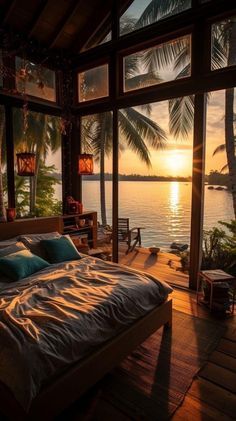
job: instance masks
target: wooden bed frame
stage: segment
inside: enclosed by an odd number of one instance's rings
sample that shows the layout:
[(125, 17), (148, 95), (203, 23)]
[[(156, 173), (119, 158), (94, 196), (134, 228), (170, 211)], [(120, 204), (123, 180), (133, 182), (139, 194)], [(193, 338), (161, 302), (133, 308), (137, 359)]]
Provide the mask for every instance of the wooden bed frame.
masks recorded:
[[(52, 419), (76, 400), (107, 373), (117, 365), (141, 343), (162, 326), (167, 327), (171, 327), (172, 323), (172, 301), (169, 297), (165, 302), (141, 318), (114, 338), (108, 341), (94, 352), (69, 368), (62, 374), (49, 383), (44, 386), (32, 403), (28, 414), (24, 411), (11, 392), (6, 386), (0, 383), (0, 412), (13, 420), (38, 419), (43, 420)], [(32, 230), (25, 231), (25, 233), (38, 233), (54, 231), (58, 230), (56, 218), (54, 227), (50, 220), (50, 230), (46, 229), (47, 224), (44, 224), (45, 230), (37, 229), (37, 224), (34, 222)], [(1, 235), (1, 223), (0, 228), (0, 240), (10, 238), (4, 229), (4, 236)], [(14, 236), (22, 234), (22, 228), (19, 233), (15, 232)], [(40, 226), (42, 221), (39, 221)]]

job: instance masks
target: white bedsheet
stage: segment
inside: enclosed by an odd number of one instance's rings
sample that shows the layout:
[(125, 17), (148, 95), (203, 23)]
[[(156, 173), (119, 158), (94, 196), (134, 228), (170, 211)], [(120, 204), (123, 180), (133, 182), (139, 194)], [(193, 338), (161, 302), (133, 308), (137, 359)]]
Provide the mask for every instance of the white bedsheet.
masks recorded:
[(0, 289), (0, 381), (7, 385), (11, 390), (24, 409), (28, 409), (33, 398), (37, 395), (43, 382), (92, 351), (101, 344), (114, 336), (124, 328), (164, 301), (172, 290), (168, 285), (158, 281), (153, 277), (112, 263), (108, 263), (92, 257), (86, 257), (81, 260), (57, 264), (43, 270), (34, 275), (23, 280), (6, 285)]

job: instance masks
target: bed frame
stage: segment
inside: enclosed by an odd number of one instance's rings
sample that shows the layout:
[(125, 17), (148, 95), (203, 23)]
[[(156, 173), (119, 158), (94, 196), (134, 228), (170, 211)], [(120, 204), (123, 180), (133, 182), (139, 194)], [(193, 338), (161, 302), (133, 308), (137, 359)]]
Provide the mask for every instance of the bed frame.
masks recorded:
[[(30, 408), (29, 413), (25, 412), (16, 400), (10, 390), (4, 385), (0, 383), (0, 412), (13, 420), (24, 420), (28, 419), (39, 420), (51, 420), (64, 409), (74, 402), (93, 385), (116, 366), (140, 344), (158, 329), (163, 326), (166, 328), (170, 328), (172, 324), (172, 299), (168, 298), (165, 302), (141, 318), (114, 338), (108, 341), (94, 352), (69, 368), (62, 374), (49, 383), (45, 385), (37, 396), (33, 401)], [(34, 223), (33, 231), (25, 231), (25, 233), (57, 231), (57, 227), (50, 224), (50, 230), (46, 230), (37, 229), (37, 224)], [(4, 238), (9, 238), (4, 229)], [(0, 228), (0, 240), (3, 239), (1, 235), (1, 223)], [(19, 235), (15, 231), (14, 236)], [(44, 224), (45, 229), (47, 224)]]

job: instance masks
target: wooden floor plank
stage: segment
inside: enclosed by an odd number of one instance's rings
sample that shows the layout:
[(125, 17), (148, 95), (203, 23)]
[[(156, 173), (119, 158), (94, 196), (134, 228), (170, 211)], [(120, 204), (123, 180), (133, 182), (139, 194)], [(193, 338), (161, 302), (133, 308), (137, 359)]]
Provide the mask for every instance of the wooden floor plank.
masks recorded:
[(224, 353), (220, 352), (217, 350), (216, 350), (210, 355), (209, 360), (209, 361), (219, 366), (223, 367), (236, 373), (236, 358), (233, 357)]
[(228, 355), (232, 356), (232, 357), (236, 358), (236, 342), (234, 342), (230, 340), (223, 338), (222, 338), (217, 348), (217, 350)]
[(193, 382), (191, 387), (189, 390), (188, 395), (192, 396), (200, 401), (202, 401), (228, 416), (233, 418), (236, 414), (236, 395), (202, 378), (198, 378)]
[(172, 420), (177, 421), (231, 421), (234, 419), (226, 415), (220, 411), (213, 407), (197, 399), (196, 399), (189, 395), (187, 395), (184, 400), (182, 405), (176, 412), (172, 418)]
[(210, 362), (209, 361), (201, 371), (200, 370), (199, 376), (220, 386), (223, 388), (228, 390), (233, 393), (236, 393), (236, 373)]

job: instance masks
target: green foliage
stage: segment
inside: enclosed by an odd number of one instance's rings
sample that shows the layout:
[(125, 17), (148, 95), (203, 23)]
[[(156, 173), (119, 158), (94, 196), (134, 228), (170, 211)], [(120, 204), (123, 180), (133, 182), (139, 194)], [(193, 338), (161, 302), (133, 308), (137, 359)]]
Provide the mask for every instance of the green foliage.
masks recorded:
[(222, 229), (215, 227), (208, 231), (204, 231), (203, 247), (202, 254), (202, 269), (221, 269), (233, 275), (236, 275), (236, 221), (232, 220), (231, 222), (224, 222), (220, 221), (219, 223), (223, 226), (227, 228), (228, 233)]
[(37, 178), (37, 191), (35, 212), (33, 215), (29, 213), (29, 205), (30, 195), (29, 182), (27, 178), (21, 177), (15, 175), (16, 184), (16, 201), (17, 205), (16, 209), (17, 213), (17, 217), (30, 217), (34, 216), (39, 217), (51, 215), (60, 215), (62, 212), (62, 202), (56, 199), (55, 198), (55, 186), (61, 184), (61, 182), (55, 175), (56, 170), (54, 165), (46, 166), (41, 160), (40, 162), (39, 170)]

